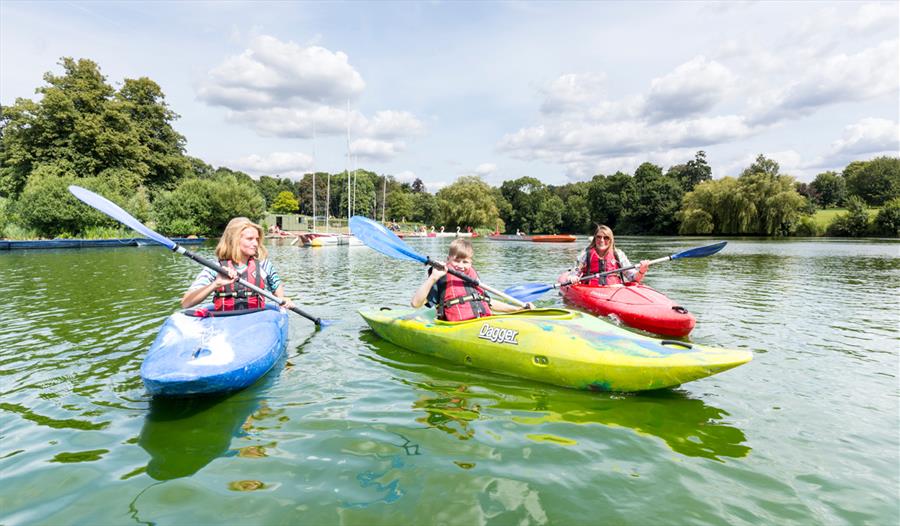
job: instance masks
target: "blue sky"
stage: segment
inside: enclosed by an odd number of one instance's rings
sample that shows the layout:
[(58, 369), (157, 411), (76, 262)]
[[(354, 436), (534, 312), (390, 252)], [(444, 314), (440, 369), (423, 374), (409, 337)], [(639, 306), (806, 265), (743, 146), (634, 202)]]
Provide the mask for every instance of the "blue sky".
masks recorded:
[(10, 104), (18, 97), (32, 98), (46, 71), (61, 72), (57, 62), (63, 56), (95, 60), (111, 84), (145, 75), (160, 84), (172, 109), (182, 117), (174, 125), (186, 138), (188, 153), (216, 166), (226, 165), (255, 175), (276, 174), (295, 177), (314, 168), (333, 172), (360, 167), (409, 181), (418, 176), (432, 192), (464, 175), (478, 174), (492, 184), (527, 175), (553, 185), (588, 179), (596, 173), (632, 172), (644, 160), (666, 167), (691, 160), (697, 150), (705, 150), (715, 176), (736, 175), (760, 153), (779, 161), (783, 171), (808, 182), (820, 171), (841, 169), (850, 161), (900, 153), (900, 2), (887, 2), (349, 2), (22, 2), (4, 0), (0, 2), (0, 104)]

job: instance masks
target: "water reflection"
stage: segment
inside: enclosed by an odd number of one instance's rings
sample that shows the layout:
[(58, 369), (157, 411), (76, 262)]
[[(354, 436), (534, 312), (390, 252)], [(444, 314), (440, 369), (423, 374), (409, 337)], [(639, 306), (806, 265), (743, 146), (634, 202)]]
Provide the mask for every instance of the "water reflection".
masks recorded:
[(360, 339), (377, 353), (377, 360), (397, 369), (428, 377), (424, 382), (406, 375), (398, 379), (421, 391), (412, 408), (423, 413), (416, 421), (462, 440), (475, 437), (478, 420), (505, 418), (524, 427), (528, 439), (573, 446), (585, 432), (581, 429), (555, 426), (560, 423), (582, 426), (595, 424), (632, 429), (639, 434), (653, 436), (663, 440), (670, 449), (683, 455), (717, 460), (746, 457), (751, 450), (743, 431), (728, 421), (729, 413), (679, 390), (664, 390), (635, 394), (608, 394), (590, 393), (534, 384), (527, 381), (468, 369), (407, 351), (381, 340), (370, 331), (363, 331)]
[(246, 391), (229, 396), (181, 399), (153, 399), (137, 443), (150, 454), (151, 459), (147, 466), (147, 473), (156, 480), (168, 480), (192, 475), (217, 458), (233, 454), (229, 449), (233, 437), (244, 435), (243, 425), (259, 405), (259, 399)]

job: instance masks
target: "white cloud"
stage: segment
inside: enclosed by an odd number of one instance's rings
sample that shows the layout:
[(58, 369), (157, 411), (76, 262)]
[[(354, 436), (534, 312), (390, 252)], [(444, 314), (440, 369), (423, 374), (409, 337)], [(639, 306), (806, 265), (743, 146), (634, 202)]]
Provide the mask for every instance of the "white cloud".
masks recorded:
[(207, 79), (198, 89), (198, 98), (211, 104), (221, 105), (237, 111), (255, 107), (288, 106), (316, 103), (337, 104), (361, 95), (365, 85), (361, 76), (349, 63), (347, 55), (341, 52), (333, 52), (318, 46), (302, 47), (292, 42), (283, 42), (271, 36), (261, 35), (253, 40), (249, 49), (238, 55), (227, 58), (223, 63), (210, 71)]
[(823, 107), (835, 104), (869, 99), (896, 92), (900, 89), (900, 79), (897, 74), (900, 64), (897, 53), (898, 40), (890, 40), (852, 55), (841, 53), (813, 63), (809, 70), (795, 69), (797, 80), (785, 87), (773, 89), (755, 98), (750, 105), (750, 122), (767, 124), (808, 115)]
[(351, 141), (350, 150), (352, 154), (366, 160), (379, 161), (389, 160), (405, 149), (405, 143), (401, 141), (383, 141), (366, 138), (358, 139)]
[(491, 174), (497, 170), (496, 164), (492, 163), (483, 163), (478, 165), (475, 169), (474, 174), (481, 176), (487, 176)]
[(363, 123), (362, 125), (364, 133), (369, 136), (381, 139), (395, 139), (420, 134), (424, 131), (424, 126), (413, 114), (403, 111), (399, 111), (386, 110), (376, 112), (372, 119)]
[(405, 170), (398, 173), (394, 175), (395, 180), (401, 183), (412, 183), (417, 177), (415, 173), (409, 170)]
[(247, 127), (264, 137), (309, 139), (318, 136), (343, 136), (349, 133), (353, 139), (352, 152), (369, 161), (388, 161), (406, 148), (403, 138), (424, 134), (424, 124), (410, 112), (397, 110), (379, 110), (370, 118), (346, 107), (348, 101), (362, 94), (365, 84), (359, 73), (351, 66), (347, 55), (317, 46), (300, 46), (292, 42), (283, 42), (271, 36), (263, 35), (254, 38), (249, 49), (229, 58), (209, 72), (206, 79), (197, 88), (198, 99), (208, 104), (224, 106), (228, 109), (226, 120)]
[(879, 118), (866, 118), (845, 128), (842, 137), (831, 144), (831, 153), (835, 155), (844, 154), (860, 155), (887, 152), (900, 156), (900, 126), (898, 122)]
[(710, 110), (723, 99), (735, 81), (735, 77), (728, 68), (717, 62), (709, 60), (703, 56), (699, 56), (683, 64), (667, 75), (653, 79), (645, 104), (645, 111), (648, 118), (653, 121), (660, 121), (697, 115)]
[(265, 155), (253, 154), (230, 161), (229, 166), (256, 176), (267, 175), (277, 175), (294, 179), (299, 179), (313, 167), (313, 157), (301, 152), (274, 152)]
[(569, 111), (582, 111), (596, 102), (601, 102), (606, 78), (603, 74), (584, 73), (586, 74), (566, 74), (561, 76), (554, 81), (544, 90), (545, 98), (540, 111), (546, 113), (559, 113)]

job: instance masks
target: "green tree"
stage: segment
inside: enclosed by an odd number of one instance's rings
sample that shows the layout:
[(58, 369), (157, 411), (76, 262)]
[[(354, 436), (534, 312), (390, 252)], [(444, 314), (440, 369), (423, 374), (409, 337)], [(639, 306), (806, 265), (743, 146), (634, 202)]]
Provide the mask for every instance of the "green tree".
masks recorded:
[(43, 164), (53, 164), (52, 170), (65, 170), (80, 179), (94, 177), (109, 169), (122, 169), (137, 175), (136, 181), (140, 184), (163, 187), (173, 184), (174, 180), (190, 170), (191, 162), (183, 156), (184, 138), (172, 130), (171, 123), (178, 116), (168, 109), (158, 86), (148, 79), (126, 80), (119, 93), (109, 85), (95, 62), (83, 59), (62, 58), (60, 64), (65, 72), (61, 75), (44, 74), (45, 85), (35, 91), (42, 96), (38, 103), (21, 97), (11, 106), (2, 108), (0, 123), (3, 144), (0, 171), (0, 194), (15, 197), (21, 193), (32, 173)]
[(271, 212), (278, 214), (287, 214), (296, 213), (299, 207), (299, 203), (291, 191), (282, 191), (277, 196), (271, 207)]
[(537, 231), (536, 219), (542, 201), (549, 197), (545, 185), (535, 178), (531, 177), (522, 177), (517, 179), (503, 182), (500, 188), (501, 194), (510, 206), (508, 210), (510, 215), (502, 218), (509, 229), (514, 229), (528, 232)]
[(662, 169), (654, 164), (645, 162), (636, 169), (634, 180), (634, 190), (624, 197), (626, 209), (620, 226), (623, 233), (675, 234), (678, 229), (678, 220), (676, 215), (679, 210), (683, 196), (682, 186), (677, 180), (662, 173)]
[(885, 203), (878, 213), (874, 221), (875, 232), (880, 235), (896, 237), (900, 237), (900, 198), (895, 198)]
[(65, 163), (42, 163), (32, 174), (14, 206), (18, 217), (24, 225), (35, 230), (42, 237), (71, 237), (80, 235), (87, 229), (93, 227), (114, 227), (119, 226), (115, 221), (78, 200), (67, 190), (70, 184), (78, 184), (106, 197), (125, 209), (129, 209), (129, 197), (107, 179), (98, 177), (86, 178), (77, 178)]
[(578, 182), (565, 185), (556, 189), (556, 194), (564, 201), (564, 206), (562, 212), (562, 224), (561, 228), (562, 232), (589, 234), (591, 229), (592, 222), (589, 199), (590, 182)]
[(763, 154), (759, 154), (753, 164), (752, 164), (742, 172), (741, 177), (756, 174), (761, 174), (773, 177), (777, 176), (779, 174), (780, 166), (776, 161), (766, 158)]
[(476, 227), (493, 227), (499, 218), (499, 213), (491, 193), (491, 187), (478, 176), (464, 176), (459, 178), (452, 184), (440, 190), (436, 195), (438, 206), (437, 215), (438, 223), (450, 228), (458, 226), (463, 227), (469, 226)]
[(828, 235), (846, 237), (860, 237), (866, 235), (869, 225), (869, 220), (865, 202), (858, 196), (853, 195), (848, 198), (847, 203), (847, 213), (839, 214), (828, 227), (827, 231)]
[(845, 178), (833, 171), (826, 171), (817, 175), (810, 185), (815, 192), (818, 204), (824, 208), (831, 207), (840, 206), (845, 202), (847, 189)]
[(701, 150), (695, 154), (695, 158), (685, 164), (677, 165), (670, 167), (666, 174), (679, 182), (684, 192), (689, 192), (698, 184), (712, 179), (712, 170), (706, 160), (706, 152)]
[(410, 192), (399, 190), (387, 194), (386, 213), (387, 217), (398, 221), (414, 217), (414, 210), (415, 202), (414, 195)]
[(146, 178), (142, 183), (152, 188), (172, 188), (176, 181), (191, 171), (191, 163), (184, 154), (186, 139), (175, 131), (171, 123), (180, 117), (169, 108), (164, 95), (158, 84), (145, 76), (138, 79), (126, 79), (115, 97), (128, 115), (131, 128), (137, 135), (140, 148), (139, 161), (147, 167)]
[(892, 199), (900, 196), (900, 158), (894, 157), (879, 157), (867, 162), (859, 163), (852, 163), (845, 168), (844, 175), (846, 182), (848, 194), (858, 196), (871, 206), (879, 206)]
[[(277, 198), (283, 192), (288, 192), (292, 194), (295, 188), (294, 184), (291, 180), (278, 177), (274, 177), (263, 175), (255, 182), (258, 189), (263, 196), (266, 202), (266, 206), (271, 209)], [(293, 210), (295, 211), (300, 207), (299, 206)]]
[(177, 235), (203, 234), (210, 235), (219, 235), (232, 217), (245, 216), (257, 222), (265, 212), (265, 201), (256, 186), (227, 173), (210, 179), (189, 178), (182, 181), (174, 190), (162, 192), (153, 205), (158, 229), (164, 234)]
[(631, 193), (635, 191), (634, 178), (620, 171), (610, 176), (597, 175), (591, 180), (588, 192), (588, 201), (593, 223), (605, 224), (614, 229), (618, 228), (620, 221), (625, 214), (626, 203)]
[(439, 215), (439, 206), (436, 196), (427, 192), (414, 192), (414, 204), (412, 216), (407, 218), (414, 222), (420, 222), (425, 224), (432, 225), (440, 220)]
[(788, 235), (794, 231), (804, 209), (805, 199), (796, 192), (794, 177), (779, 174), (779, 163), (759, 155), (754, 163), (742, 172), (738, 180), (740, 190), (753, 204), (753, 214), (747, 233), (775, 236)]

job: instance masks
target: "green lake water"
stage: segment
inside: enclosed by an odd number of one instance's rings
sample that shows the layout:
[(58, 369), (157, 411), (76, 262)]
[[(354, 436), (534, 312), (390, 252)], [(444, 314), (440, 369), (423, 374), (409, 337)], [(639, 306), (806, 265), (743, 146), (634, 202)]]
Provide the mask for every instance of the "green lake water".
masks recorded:
[[(270, 248), (289, 295), (308, 312), (340, 322), (322, 332), (293, 314), (286, 358), (255, 386), (226, 398), (158, 402), (146, 396), (139, 375), (140, 360), (200, 267), (159, 247), (3, 252), (0, 261), (0, 393), (0, 524), (310, 524), (580, 525), (585, 524), (899, 524), (900, 501), (900, 241), (736, 239), (716, 256), (662, 263), (652, 267), (645, 281), (689, 309), (699, 320), (690, 340), (708, 345), (752, 350), (755, 360), (736, 369), (673, 389), (641, 394), (610, 394), (574, 391), (441, 362), (396, 347), (375, 337), (355, 311), (364, 306), (404, 306), (425, 275), (421, 265), (389, 259), (364, 247), (300, 248), (283, 243)], [(587, 240), (569, 246), (475, 240), (475, 263), (484, 282), (499, 288), (527, 282), (553, 282)], [(619, 238), (632, 261), (654, 258), (712, 241), (686, 238)], [(446, 254), (447, 238), (410, 241), (416, 250), (437, 258)], [(559, 305), (559, 297), (549, 292), (539, 305)], [(210, 257), (213, 244), (196, 250)]]

